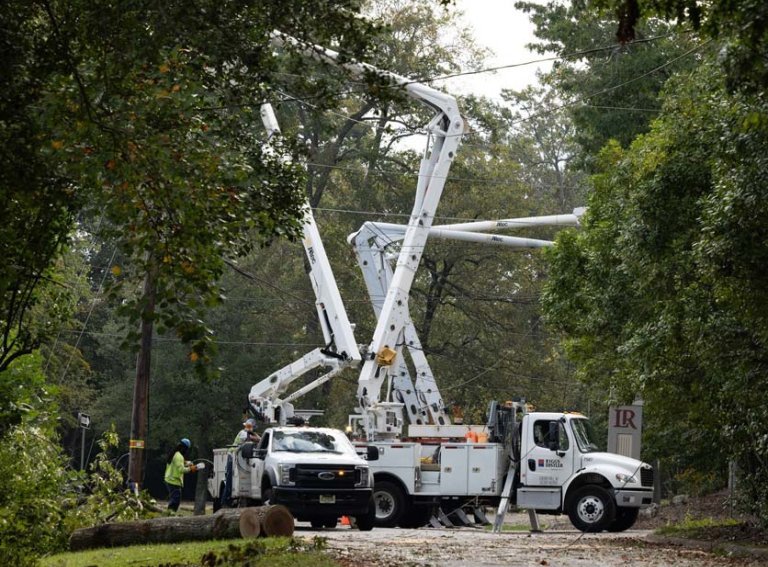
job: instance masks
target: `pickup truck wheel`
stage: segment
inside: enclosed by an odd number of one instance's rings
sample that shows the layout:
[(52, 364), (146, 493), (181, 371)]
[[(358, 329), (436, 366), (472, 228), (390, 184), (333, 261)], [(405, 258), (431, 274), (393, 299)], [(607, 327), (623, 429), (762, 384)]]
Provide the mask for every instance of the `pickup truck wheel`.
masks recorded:
[(595, 485), (586, 485), (577, 489), (569, 498), (566, 507), (569, 518), (574, 527), (583, 532), (599, 532), (608, 528), (614, 522), (615, 514), (615, 505), (611, 494), (601, 486)]
[(639, 508), (618, 507), (616, 511), (616, 515), (613, 523), (608, 526), (607, 531), (612, 532), (622, 532), (632, 527), (636, 521), (639, 513)]
[(375, 505), (375, 525), (381, 527), (392, 527), (396, 526), (405, 509), (405, 498), (401, 489), (394, 483), (387, 481), (381, 481), (375, 483), (374, 487), (373, 498)]
[(376, 507), (374, 498), (372, 497), (369, 504), (369, 508), (368, 512), (364, 515), (356, 516), (355, 521), (357, 528), (361, 531), (371, 531), (376, 523)]

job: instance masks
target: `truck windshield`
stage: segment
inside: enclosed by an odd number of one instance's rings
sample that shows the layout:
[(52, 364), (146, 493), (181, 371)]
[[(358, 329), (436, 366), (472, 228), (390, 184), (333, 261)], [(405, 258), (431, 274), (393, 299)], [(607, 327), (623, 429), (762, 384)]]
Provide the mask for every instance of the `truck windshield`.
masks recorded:
[(588, 419), (571, 419), (571, 426), (578, 446), (582, 453), (592, 452), (602, 450), (597, 442), (597, 438), (591, 423)]
[(308, 452), (321, 452), (342, 453), (354, 450), (348, 440), (343, 435), (335, 436), (327, 432), (304, 430), (298, 430), (294, 431), (275, 431), (272, 444), (272, 451), (278, 451), (297, 452), (301, 453)]

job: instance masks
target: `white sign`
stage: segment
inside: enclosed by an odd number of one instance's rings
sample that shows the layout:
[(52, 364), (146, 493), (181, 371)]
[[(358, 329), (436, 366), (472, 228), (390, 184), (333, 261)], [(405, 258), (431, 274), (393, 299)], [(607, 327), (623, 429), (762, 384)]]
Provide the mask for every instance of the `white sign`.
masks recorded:
[(78, 416), (79, 426), (84, 429), (89, 429), (90, 425), (90, 416), (86, 414), (82, 413), (78, 413)]
[(608, 438), (608, 451), (640, 460), (642, 423), (643, 419), (643, 407), (641, 403), (628, 406), (609, 407)]

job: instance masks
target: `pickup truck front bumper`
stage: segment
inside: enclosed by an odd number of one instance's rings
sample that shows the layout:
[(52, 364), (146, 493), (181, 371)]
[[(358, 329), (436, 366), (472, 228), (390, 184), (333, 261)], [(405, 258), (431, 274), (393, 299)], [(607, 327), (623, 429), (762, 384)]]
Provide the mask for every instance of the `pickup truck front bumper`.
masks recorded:
[(285, 487), (277, 486), (273, 488), (272, 503), (285, 505), (297, 519), (301, 521), (332, 516), (354, 516), (366, 514), (372, 504), (372, 488), (346, 489), (328, 489)]
[(620, 507), (645, 507), (650, 505), (653, 500), (653, 493), (649, 490), (636, 490), (616, 489), (615, 492), (616, 505)]

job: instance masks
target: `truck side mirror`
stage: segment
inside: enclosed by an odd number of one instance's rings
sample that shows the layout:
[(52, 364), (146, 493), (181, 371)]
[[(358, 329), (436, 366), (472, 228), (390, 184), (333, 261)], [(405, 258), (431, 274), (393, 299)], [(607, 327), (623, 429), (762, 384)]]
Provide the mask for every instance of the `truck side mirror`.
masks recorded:
[(367, 449), (366, 459), (369, 461), (374, 461), (379, 459), (379, 448), (375, 446), (368, 446)]
[(553, 421), (549, 423), (548, 438), (548, 448), (553, 451), (559, 451), (559, 422)]

